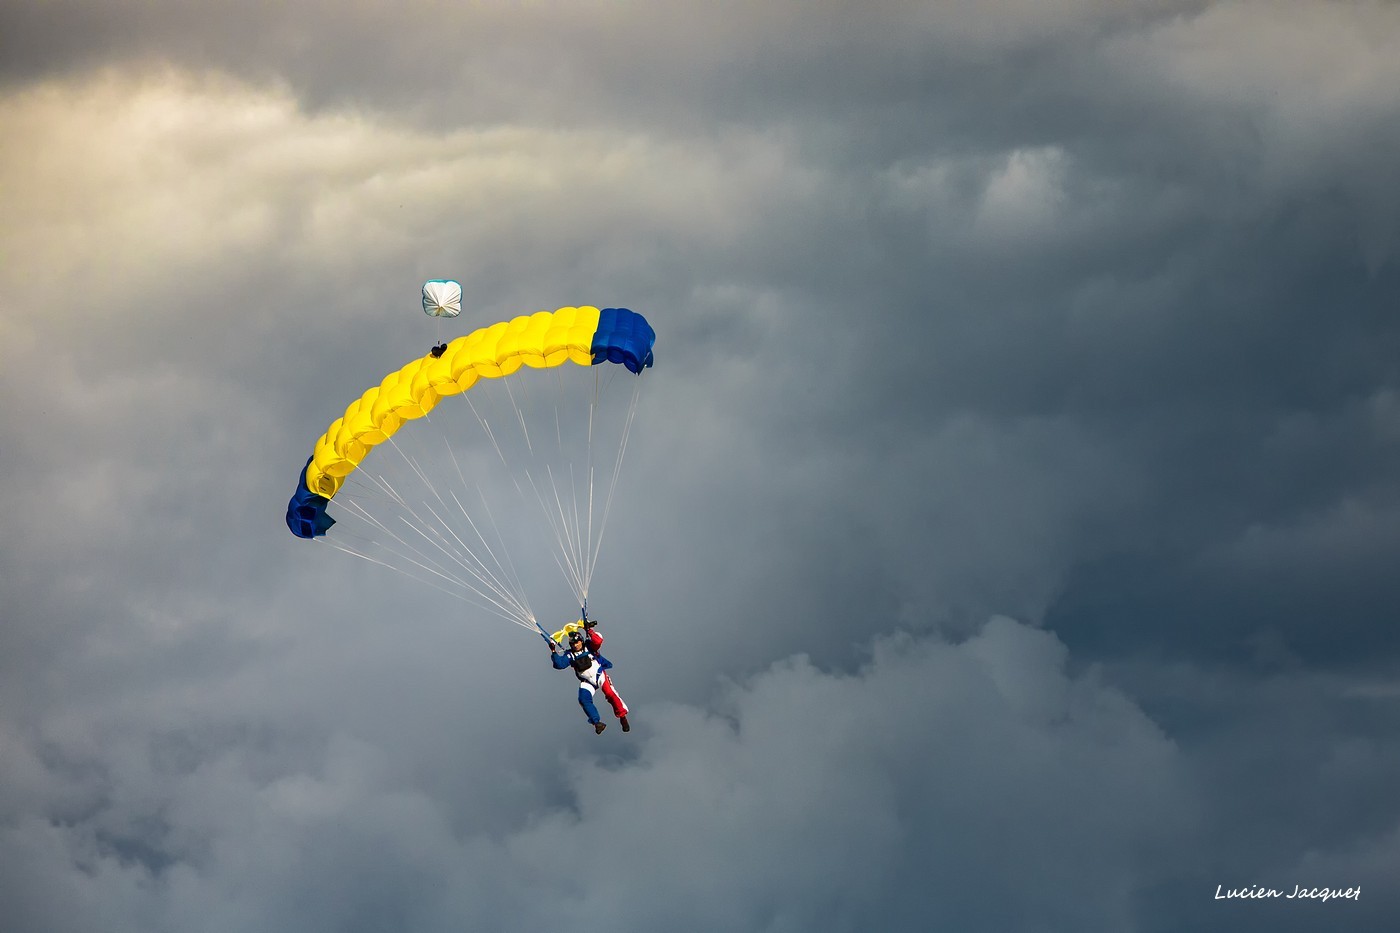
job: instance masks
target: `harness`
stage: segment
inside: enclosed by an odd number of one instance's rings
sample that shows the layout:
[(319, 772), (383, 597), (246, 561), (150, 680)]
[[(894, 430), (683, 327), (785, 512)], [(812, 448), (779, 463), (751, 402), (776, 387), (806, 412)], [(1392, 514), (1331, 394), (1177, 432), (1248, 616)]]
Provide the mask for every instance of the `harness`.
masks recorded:
[[(600, 686), (601, 676), (589, 677), (588, 673), (595, 665), (596, 657), (590, 652), (585, 650), (578, 652), (568, 652), (570, 665), (579, 681), (588, 683), (593, 686)], [(599, 671), (599, 676), (603, 672)]]

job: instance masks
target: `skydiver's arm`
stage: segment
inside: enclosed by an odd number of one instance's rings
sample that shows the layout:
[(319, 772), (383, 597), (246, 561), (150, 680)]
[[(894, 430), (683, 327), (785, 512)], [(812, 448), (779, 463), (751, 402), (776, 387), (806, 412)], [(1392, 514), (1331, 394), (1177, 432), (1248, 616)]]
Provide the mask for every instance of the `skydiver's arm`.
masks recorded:
[(571, 667), (570, 662), (567, 656), (557, 653), (551, 652), (551, 658), (554, 669), (562, 670)]
[(587, 636), (589, 640), (591, 648), (595, 654), (600, 649), (604, 642), (603, 636), (600, 635), (595, 628), (587, 629)]

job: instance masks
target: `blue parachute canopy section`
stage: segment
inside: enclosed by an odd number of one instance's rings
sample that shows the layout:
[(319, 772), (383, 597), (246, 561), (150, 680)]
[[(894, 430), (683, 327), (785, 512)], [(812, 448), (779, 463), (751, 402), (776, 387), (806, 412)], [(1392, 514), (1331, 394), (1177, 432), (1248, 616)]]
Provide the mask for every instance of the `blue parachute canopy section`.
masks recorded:
[[(324, 534), (336, 521), (325, 512), (329, 499), (310, 491), (305, 484), (305, 466), (300, 476), (297, 490), (289, 501), (286, 516), (288, 527), (296, 537), (310, 539)], [(307, 465), (311, 463), (312, 458), (308, 458)]]
[(606, 362), (620, 364), (634, 374), (639, 374), (645, 368), (653, 366), (653, 349), (655, 341), (655, 332), (643, 316), (626, 308), (605, 308), (600, 311), (599, 321), (591, 347), (592, 361), (594, 365)]

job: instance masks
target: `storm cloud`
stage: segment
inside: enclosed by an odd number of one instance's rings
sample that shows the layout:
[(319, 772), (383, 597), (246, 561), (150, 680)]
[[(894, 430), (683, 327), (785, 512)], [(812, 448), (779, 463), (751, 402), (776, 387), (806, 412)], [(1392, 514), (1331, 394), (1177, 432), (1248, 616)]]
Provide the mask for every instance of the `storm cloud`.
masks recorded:
[[(1367, 2), (960, 3), (751, 4), (111, 3), (0, 3), (0, 515), (0, 925), (17, 930), (876, 929), (1109, 930), (1369, 928), (1397, 921), (1400, 597), (1392, 570), (1400, 540), (1400, 11)], [(591, 600), (636, 727), (593, 735), (537, 640), (437, 591), (288, 535), (281, 514), (315, 438), (353, 397), (438, 339), (416, 307), (419, 284), (444, 275), (467, 287), (461, 328), (575, 303), (635, 308), (659, 333)], [(1361, 899), (1217, 901), (1217, 886), (1361, 887)]]

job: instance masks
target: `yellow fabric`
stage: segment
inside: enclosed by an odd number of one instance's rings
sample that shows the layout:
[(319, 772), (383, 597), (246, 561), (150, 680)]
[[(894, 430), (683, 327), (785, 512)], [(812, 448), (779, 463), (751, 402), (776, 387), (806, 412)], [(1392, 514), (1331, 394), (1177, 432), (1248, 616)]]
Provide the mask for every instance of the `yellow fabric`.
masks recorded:
[(426, 354), (391, 373), (349, 405), (316, 442), (311, 463), (306, 467), (306, 485), (311, 491), (331, 499), (372, 448), (394, 434), (404, 422), (416, 419), (431, 411), (440, 398), (467, 391), (480, 378), (499, 378), (515, 372), (523, 366), (535, 368), (555, 367), (569, 361), (586, 366), (592, 364), (591, 349), (599, 318), (598, 307), (564, 307), (552, 312), (542, 311), (485, 327), (451, 341), (439, 359)]
[(566, 640), (569, 634), (574, 631), (583, 631), (584, 626), (582, 619), (568, 624), (562, 629), (552, 634), (551, 637), (553, 641), (561, 645), (567, 645)]

